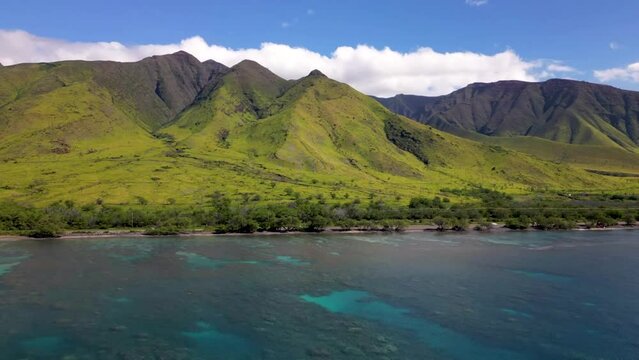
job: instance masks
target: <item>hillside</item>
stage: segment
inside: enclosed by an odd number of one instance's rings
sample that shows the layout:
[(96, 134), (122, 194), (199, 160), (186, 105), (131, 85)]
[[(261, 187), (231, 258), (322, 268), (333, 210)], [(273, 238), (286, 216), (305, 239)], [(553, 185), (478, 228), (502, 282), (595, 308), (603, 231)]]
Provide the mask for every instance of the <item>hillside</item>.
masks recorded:
[(416, 195), (436, 195), (440, 189), (482, 186), (515, 193), (524, 193), (548, 189), (612, 189), (622, 191), (637, 185), (632, 179), (613, 178), (540, 160), (525, 154), (451, 135), (394, 114), (369, 97), (316, 71), (297, 81), (286, 81), (255, 62), (245, 61), (229, 68), (211, 61), (202, 63), (185, 52), (149, 58), (136, 63), (94, 62), (69, 62), (9, 66), (0, 69), (0, 192), (0, 199), (40, 204), (62, 199), (71, 199), (83, 203), (101, 200), (110, 203), (172, 203), (195, 204), (207, 201), (207, 196), (218, 191), (236, 198), (270, 201), (312, 196), (334, 201), (358, 198), (377, 198), (403, 202)]
[(517, 81), (505, 81), (489, 84), (473, 84), (445, 96), (431, 97), (400, 95), (390, 98), (377, 100), (393, 111), (445, 131), (476, 140), (497, 144), (536, 155), (549, 160), (578, 164), (583, 167), (636, 170), (639, 163), (639, 92), (627, 91), (607, 86), (567, 80), (554, 79), (539, 83), (529, 83)]

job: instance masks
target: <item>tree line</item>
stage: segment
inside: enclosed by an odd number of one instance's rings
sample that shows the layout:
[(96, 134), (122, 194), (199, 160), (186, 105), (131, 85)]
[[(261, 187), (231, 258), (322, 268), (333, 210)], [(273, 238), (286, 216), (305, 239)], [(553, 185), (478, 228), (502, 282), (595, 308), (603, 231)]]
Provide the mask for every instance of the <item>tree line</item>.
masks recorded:
[(218, 192), (211, 194), (205, 206), (187, 206), (167, 205), (158, 207), (145, 204), (130, 206), (105, 205), (100, 200), (90, 204), (79, 205), (71, 201), (59, 201), (44, 207), (31, 207), (8, 202), (0, 203), (0, 232), (28, 235), (34, 237), (54, 237), (70, 230), (105, 229), (145, 229), (145, 233), (151, 235), (168, 235), (197, 229), (220, 233), (248, 233), (264, 231), (280, 232), (297, 231), (319, 232), (330, 226), (340, 230), (372, 230), (401, 231), (411, 224), (433, 224), (439, 230), (467, 230), (472, 223), (478, 231), (488, 229), (498, 222), (511, 229), (526, 229), (532, 227), (543, 230), (575, 228), (579, 224), (586, 227), (606, 227), (618, 224), (634, 225), (639, 215), (639, 206), (635, 196), (608, 198), (604, 202), (588, 203), (581, 200), (557, 200), (539, 199), (531, 201), (516, 201), (510, 196), (496, 191), (479, 188), (468, 190), (441, 190), (449, 194), (467, 197), (476, 201), (461, 203), (453, 203), (446, 197), (414, 197), (405, 205), (390, 204), (375, 198), (365, 202), (358, 199), (350, 201), (330, 204), (323, 200), (309, 198), (277, 203), (267, 203), (236, 201)]

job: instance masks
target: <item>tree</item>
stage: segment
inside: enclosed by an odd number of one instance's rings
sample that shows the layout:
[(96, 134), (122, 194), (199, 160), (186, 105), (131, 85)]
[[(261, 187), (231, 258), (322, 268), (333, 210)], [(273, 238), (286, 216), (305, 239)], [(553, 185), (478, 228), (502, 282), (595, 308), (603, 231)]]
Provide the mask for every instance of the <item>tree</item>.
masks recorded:
[(230, 134), (230, 132), (229, 130), (225, 128), (222, 128), (218, 131), (217, 135), (218, 141), (222, 147), (228, 148), (229, 147), (228, 138)]
[(457, 218), (452, 221), (451, 225), (451, 229), (455, 231), (466, 231), (468, 227), (468, 223), (467, 219), (463, 218)]
[(446, 219), (440, 216), (438, 216), (433, 219), (433, 223), (437, 226), (437, 230), (440, 231), (444, 231), (448, 229), (449, 225), (449, 221)]
[(28, 234), (29, 237), (38, 238), (54, 238), (59, 237), (62, 233), (62, 225), (59, 219), (49, 216), (45, 215), (40, 218), (34, 227)]
[(626, 226), (634, 226), (636, 223), (636, 219), (633, 214), (632, 214), (628, 212), (628, 213), (625, 214), (624, 218), (624, 222)]

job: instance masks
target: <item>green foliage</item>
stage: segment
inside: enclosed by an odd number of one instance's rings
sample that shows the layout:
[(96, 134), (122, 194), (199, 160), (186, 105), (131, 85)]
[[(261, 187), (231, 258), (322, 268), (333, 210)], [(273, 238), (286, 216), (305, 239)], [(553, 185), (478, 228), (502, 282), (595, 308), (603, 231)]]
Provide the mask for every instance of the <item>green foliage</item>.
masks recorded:
[[(50, 66), (26, 64), (3, 69), (0, 79), (0, 99), (14, 99), (10, 106), (0, 107), (0, 198), (44, 206), (53, 201), (66, 198), (82, 204), (89, 199), (101, 199), (98, 205), (140, 205), (140, 198), (147, 199), (148, 205), (170, 204), (203, 205), (205, 196), (216, 189), (235, 202), (246, 193), (259, 194), (259, 202), (272, 203), (287, 200), (321, 196), (326, 204), (335, 204), (344, 199), (365, 198), (370, 194), (394, 206), (416, 196), (434, 197), (444, 188), (486, 188), (510, 194), (529, 194), (542, 189), (572, 190), (619, 189), (635, 194), (638, 188), (633, 178), (612, 178), (544, 161), (519, 153), (461, 138), (435, 130), (391, 113), (375, 101), (345, 85), (321, 76), (311, 76), (295, 81), (285, 81), (254, 62), (244, 62), (229, 70), (209, 62), (203, 64), (185, 54), (150, 58), (135, 64), (118, 64), (65, 62)], [(448, 194), (451, 203), (468, 200), (475, 195)], [(428, 216), (429, 206), (415, 207), (414, 217)], [(633, 156), (621, 158), (620, 163), (633, 164)]]
[[(26, 233), (39, 228), (57, 233), (67, 229), (119, 228), (146, 229), (150, 233), (175, 233), (195, 228), (224, 232), (319, 230), (334, 225), (344, 228), (401, 230), (407, 222), (421, 223), (441, 222), (441, 228), (463, 228), (470, 222), (488, 220), (501, 222), (510, 218), (523, 222), (544, 215), (538, 223), (556, 228), (559, 219), (602, 227), (626, 219), (639, 191), (636, 179), (589, 172), (565, 164), (575, 163), (587, 169), (598, 169), (609, 163), (612, 171), (632, 172), (638, 154), (624, 149), (602, 151), (600, 146), (571, 147), (551, 141), (533, 142), (523, 139), (491, 138), (490, 145), (441, 132), (389, 112), (378, 103), (350, 87), (316, 74), (296, 81), (284, 80), (254, 62), (245, 61), (230, 69), (211, 62), (201, 63), (186, 54), (156, 57), (132, 64), (64, 62), (53, 65), (24, 64), (3, 69), (0, 78), (0, 99), (11, 99), (10, 106), (0, 106), (0, 198), (34, 206), (0, 205), (0, 231)], [(532, 148), (556, 163), (508, 150)], [(601, 207), (601, 213), (590, 216), (586, 210)], [(532, 199), (540, 193), (544, 200)]]
[(436, 197), (431, 199), (424, 197), (415, 197), (410, 199), (409, 208), (414, 209), (432, 208), (441, 209), (446, 207), (440, 197)]
[(469, 197), (476, 198), (482, 201), (485, 206), (496, 208), (503, 207), (509, 207), (512, 205), (513, 197), (510, 195), (501, 192), (480, 187), (465, 189), (442, 189), (441, 192), (453, 194), (459, 196)]
[(450, 226), (451, 230), (460, 232), (462, 231), (466, 231), (468, 228), (469, 224), (467, 219), (463, 218), (456, 218), (451, 221)]
[(607, 216), (605, 212), (601, 211), (590, 211), (586, 216), (586, 223), (587, 227), (603, 228), (612, 226), (617, 225), (618, 221), (611, 217)]
[(242, 212), (238, 212), (230, 216), (226, 224), (221, 224), (216, 228), (216, 232), (248, 233), (252, 233), (258, 230), (260, 225), (257, 221), (246, 215), (249, 215)]
[[(535, 139), (537, 154), (544, 153), (542, 144), (546, 143), (547, 154), (554, 153), (555, 158), (571, 157), (570, 145), (597, 147), (601, 150), (619, 150), (636, 149), (639, 142), (636, 131), (639, 121), (639, 115), (635, 113), (629, 114), (627, 109), (639, 107), (639, 96), (633, 92), (574, 81), (553, 79), (542, 83), (513, 83), (501, 82), (481, 85), (471, 84), (466, 88), (435, 99), (421, 96), (400, 95), (379, 101), (390, 109), (424, 123), (474, 139), (483, 138), (493, 146), (501, 136), (521, 150), (531, 150), (521, 143), (532, 144), (527, 139)], [(564, 100), (567, 93), (575, 95), (569, 103)], [(608, 110), (604, 112), (596, 111), (597, 107)], [(478, 111), (478, 109), (490, 109), (490, 111)], [(567, 146), (558, 148), (554, 144)]]
[(475, 225), (474, 230), (479, 231), (487, 231), (491, 230), (492, 226), (492, 223), (485, 221), (481, 220), (483, 221), (480, 221)]
[[(481, 230), (491, 229), (491, 221), (502, 222), (506, 228), (522, 230), (531, 226), (541, 230), (553, 230), (570, 229), (580, 226), (591, 227), (607, 227), (622, 223), (633, 225), (638, 214), (639, 202), (630, 196), (613, 197), (608, 194), (575, 194), (570, 197), (537, 197), (516, 199), (491, 191), (480, 191), (481, 201), (462, 203), (446, 202), (439, 197), (428, 198), (423, 196), (412, 198), (407, 205), (389, 203), (375, 197), (365, 202), (358, 199), (344, 202), (328, 203), (322, 198), (312, 197), (284, 202), (251, 201), (251, 195), (240, 201), (234, 200), (218, 190), (207, 197), (206, 203), (198, 206), (172, 205), (153, 206), (149, 204), (111, 205), (90, 203), (81, 205), (69, 200), (55, 202), (44, 207), (31, 207), (5, 202), (0, 204), (0, 231), (40, 237), (56, 237), (66, 230), (109, 229), (146, 229), (144, 233), (151, 235), (172, 235), (196, 229), (206, 229), (220, 233), (249, 233), (259, 231), (283, 232), (290, 231), (320, 231), (335, 225), (341, 230), (359, 229), (364, 230), (403, 231), (409, 223), (426, 224), (435, 224), (438, 230), (465, 231), (471, 223)], [(506, 208), (493, 208), (491, 204), (508, 205)]]
[(154, 134), (154, 137), (163, 141), (169, 144), (174, 144), (176, 140), (175, 141), (175, 136), (171, 134), (159, 132), (158, 132)]
[(451, 225), (449, 220), (443, 217), (439, 216), (438, 216), (433, 219), (433, 224), (437, 226), (437, 230), (440, 231), (444, 231), (449, 229)]
[(143, 233), (144, 235), (155, 236), (157, 236), (178, 235), (181, 231), (176, 227), (162, 226), (164, 227), (154, 227), (146, 229)]
[(405, 220), (398, 219), (392, 220), (388, 219), (390, 220), (385, 220), (381, 221), (380, 225), (381, 225), (383, 231), (397, 232), (401, 232), (405, 230), (408, 224), (409, 223)]
[(543, 230), (566, 230), (575, 228), (576, 224), (571, 221), (557, 217), (552, 217), (548, 218), (544, 217), (538, 217), (535, 221), (534, 226), (536, 229)]
[(401, 149), (414, 155), (428, 166), (429, 162), (428, 158), (424, 152), (424, 143), (421, 137), (403, 127), (400, 120), (399, 122), (397, 118), (391, 117), (385, 121), (385, 125), (384, 128), (387, 139)]
[[(29, 237), (36, 238), (54, 238), (59, 237), (62, 233), (62, 229), (63, 225), (61, 220), (59, 216), (52, 212), (46, 212), (40, 216), (32, 230), (28, 231), (27, 234)], [(75, 222), (72, 219), (71, 222)]]
[(523, 230), (527, 229), (530, 225), (530, 220), (527, 220), (529, 219), (524, 217), (522, 218), (510, 218), (505, 221), (505, 227), (514, 230)]

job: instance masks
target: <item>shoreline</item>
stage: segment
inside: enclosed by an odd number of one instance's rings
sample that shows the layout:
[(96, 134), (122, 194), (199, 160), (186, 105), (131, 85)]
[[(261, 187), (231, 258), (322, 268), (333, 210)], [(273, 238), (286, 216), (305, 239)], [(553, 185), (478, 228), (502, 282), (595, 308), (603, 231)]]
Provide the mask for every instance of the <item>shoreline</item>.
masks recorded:
[(43, 240), (50, 240), (97, 239), (102, 239), (122, 237), (136, 237), (143, 238), (166, 237), (208, 237), (231, 236), (244, 236), (248, 237), (259, 236), (292, 235), (321, 234), (328, 235), (351, 234), (401, 233), (417, 233), (421, 232), (440, 233), (456, 233), (460, 234), (469, 233), (491, 233), (514, 232), (524, 232), (533, 231), (537, 232), (556, 231), (606, 231), (639, 230), (639, 224), (630, 226), (620, 225), (602, 228), (588, 228), (581, 226), (572, 229), (562, 230), (541, 230), (532, 228), (521, 230), (510, 229), (505, 227), (501, 224), (495, 227), (485, 230), (475, 230), (475, 224), (471, 224), (465, 231), (446, 230), (442, 231), (438, 230), (436, 225), (411, 225), (402, 230), (398, 231), (377, 229), (359, 229), (341, 230), (335, 227), (329, 227), (324, 230), (315, 232), (309, 231), (262, 232), (244, 233), (217, 233), (202, 230), (186, 231), (181, 233), (168, 235), (146, 235), (144, 230), (125, 230), (121, 229), (89, 230), (81, 230), (65, 232), (63, 235), (53, 238), (35, 238), (23, 235), (4, 235), (0, 234), (0, 241)]

